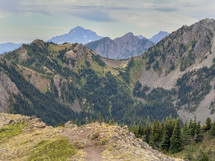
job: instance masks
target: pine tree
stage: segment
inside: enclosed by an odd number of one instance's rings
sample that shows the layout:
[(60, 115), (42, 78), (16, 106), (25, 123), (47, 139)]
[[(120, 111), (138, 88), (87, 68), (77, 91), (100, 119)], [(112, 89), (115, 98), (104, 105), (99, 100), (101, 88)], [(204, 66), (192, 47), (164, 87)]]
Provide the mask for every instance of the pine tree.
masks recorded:
[(211, 129), (211, 119), (208, 117), (206, 120), (206, 124), (204, 130), (207, 131)]
[(184, 126), (183, 131), (187, 131), (188, 129), (188, 123), (186, 119)]
[(141, 123), (141, 121), (138, 126), (138, 128), (137, 137), (142, 138), (143, 134), (144, 134), (143, 127)]
[(191, 135), (193, 139), (194, 138), (196, 131), (196, 124), (197, 123), (193, 122), (193, 120), (190, 120), (188, 129), (190, 137)]
[(106, 124), (109, 124), (110, 122), (109, 118), (107, 116), (106, 120)]
[(90, 115), (90, 118), (89, 123), (92, 123), (93, 122), (92, 115)]
[(171, 139), (170, 140), (170, 152), (172, 153), (176, 153), (181, 151), (183, 147), (182, 141), (181, 130), (181, 123), (180, 119), (177, 119), (175, 123), (174, 129), (172, 135)]
[(189, 134), (188, 123), (186, 119), (183, 130), (182, 131), (182, 137), (183, 143), (184, 145), (188, 145), (191, 139), (190, 135)]
[(215, 120), (212, 124), (210, 131), (209, 130), (210, 135), (215, 136)]
[(170, 147), (170, 138), (171, 138), (174, 127), (174, 120), (173, 122), (171, 115), (168, 119), (167, 117), (166, 120), (164, 127), (163, 135), (161, 145), (161, 149), (164, 151), (168, 151)]
[(102, 122), (101, 111), (100, 113), (99, 111), (99, 115), (98, 120), (101, 125)]
[(151, 125), (149, 116), (148, 115), (145, 129), (145, 132), (144, 141), (148, 143), (150, 142), (151, 132)]
[(160, 128), (162, 128), (160, 123), (158, 121), (154, 121), (154, 123), (152, 129), (152, 133), (150, 145), (155, 148), (159, 148), (159, 145), (161, 141), (162, 133), (162, 129)]
[(113, 125), (114, 125), (115, 121), (114, 122), (114, 118), (112, 118), (110, 124)]
[(203, 137), (203, 134), (200, 121), (199, 121), (196, 128), (196, 133), (195, 138), (194, 138), (196, 142), (202, 141)]

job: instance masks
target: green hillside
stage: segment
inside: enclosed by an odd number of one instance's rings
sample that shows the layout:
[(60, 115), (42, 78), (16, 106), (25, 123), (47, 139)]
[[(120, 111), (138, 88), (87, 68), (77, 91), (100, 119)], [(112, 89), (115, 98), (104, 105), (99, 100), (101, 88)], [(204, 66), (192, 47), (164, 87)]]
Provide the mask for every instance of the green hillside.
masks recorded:
[[(133, 59), (123, 62), (119, 65), (112, 66), (105, 63), (105, 60), (96, 54), (91, 50), (82, 45), (74, 44), (68, 44), (58, 45), (51, 43), (46, 43), (40, 40), (36, 40), (29, 45), (24, 45), (19, 49), (4, 55), (4, 59), (11, 64), (2, 63), (1, 67), (15, 84), (23, 96), (13, 96), (15, 100), (11, 103), (10, 112), (28, 115), (34, 114), (43, 119), (46, 123), (54, 125), (69, 120), (76, 120), (82, 123), (91, 118), (98, 118), (100, 113), (104, 119), (108, 118), (113, 119), (118, 122), (122, 122), (129, 124), (135, 121), (140, 122), (144, 122), (149, 115), (152, 120), (156, 119), (160, 120), (171, 113), (174, 117), (178, 116), (174, 107), (169, 101), (152, 100), (152, 97), (156, 97), (153, 90), (149, 95), (149, 100), (146, 104), (142, 104), (133, 97), (133, 84), (134, 78), (128, 74), (137, 72), (130, 68), (133, 64)], [(139, 71), (142, 65), (141, 62), (136, 65)]]

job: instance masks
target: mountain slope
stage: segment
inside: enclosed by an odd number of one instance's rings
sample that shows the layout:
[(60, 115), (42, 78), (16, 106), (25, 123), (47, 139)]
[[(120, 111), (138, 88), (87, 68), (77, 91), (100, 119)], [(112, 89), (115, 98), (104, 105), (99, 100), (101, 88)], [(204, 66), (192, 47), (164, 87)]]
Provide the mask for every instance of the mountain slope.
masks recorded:
[(169, 35), (169, 33), (164, 31), (160, 31), (160, 32), (153, 36), (151, 36), (153, 37), (148, 40), (150, 40), (154, 43), (156, 44), (157, 43), (161, 41), (161, 40)]
[(90, 43), (86, 44), (86, 46), (93, 50), (98, 54), (101, 56), (112, 59), (126, 59), (131, 57), (140, 55), (149, 48), (153, 46), (153, 43), (147, 39), (143, 38), (144, 39), (140, 39), (135, 36), (131, 33), (127, 33), (127, 34), (121, 37), (117, 38), (113, 40), (107, 37)]
[(20, 47), (21, 45), (22, 44), (8, 43), (3, 43), (5, 44), (0, 44), (0, 54), (4, 54), (3, 53), (12, 51)]
[(40, 40), (36, 40), (29, 45), (24, 45), (20, 48), (10, 53), (3, 55), (2, 59), (7, 62), (2, 64), (2, 69), (16, 86), (23, 97), (13, 98), (11, 104), (9, 97), (13, 97), (10, 93), (5, 104), (9, 112), (30, 115), (34, 114), (43, 119), (46, 123), (54, 125), (58, 122), (64, 122), (68, 120), (77, 120), (84, 123), (88, 117), (98, 118), (100, 113), (103, 118), (112, 118), (118, 122), (123, 122), (129, 124), (134, 121), (141, 122), (145, 121), (148, 115), (153, 119), (162, 120), (163, 117), (167, 117), (171, 112), (174, 117), (178, 116), (174, 107), (167, 99), (160, 101), (150, 101), (144, 105), (140, 103), (133, 97), (132, 92), (133, 85), (131, 85), (126, 73), (133, 61), (129, 60), (125, 60), (117, 61), (105, 59), (96, 54), (90, 49), (82, 45), (76, 44), (67, 44), (59, 45), (51, 43), (46, 43)]
[(84, 44), (101, 39), (102, 37), (97, 35), (96, 33), (88, 29), (85, 29), (81, 27), (77, 26), (78, 27), (73, 28), (69, 33), (62, 35), (54, 37), (47, 41), (50, 42), (56, 43), (58, 44), (62, 44), (67, 42), (68, 43), (79, 43)]
[(48, 126), (39, 119), (34, 116), (30, 117), (19, 115), (0, 114), (0, 148), (2, 151), (0, 154), (0, 160), (17, 160), (18, 157), (20, 161), (25, 160), (85, 160), (89, 161), (112, 160), (134, 160), (157, 161), (163, 160), (170, 161), (175, 161), (176, 159), (168, 157), (161, 153), (149, 147), (147, 143), (143, 142), (141, 139), (137, 139), (134, 134), (130, 133), (126, 125), (122, 128), (116, 125), (100, 124), (98, 122), (85, 125), (78, 127), (70, 122), (66, 122), (65, 127), (54, 127)]
[(211, 19), (205, 19), (190, 26), (184, 26), (178, 30), (172, 33), (167, 37), (162, 40), (156, 45), (148, 50), (143, 56), (136, 59), (134, 65), (138, 61), (141, 66), (137, 67), (131, 65), (129, 75), (130, 78), (134, 78), (134, 74), (132, 71), (141, 71), (138, 78), (134, 79), (133, 82), (138, 81), (142, 84), (140, 85), (137, 84), (135, 91), (135, 95), (143, 100), (147, 100), (146, 91), (142, 90), (143, 86), (147, 86), (151, 89), (162, 89), (169, 90), (171, 89), (175, 91), (175, 95), (172, 101), (180, 117), (184, 120), (189, 118), (193, 118), (196, 113), (197, 118), (204, 123), (207, 117), (214, 117), (214, 88), (213, 90), (214, 82), (214, 74), (213, 74), (215, 65), (213, 60), (215, 56), (215, 43), (214, 39), (215, 27), (215, 21)]

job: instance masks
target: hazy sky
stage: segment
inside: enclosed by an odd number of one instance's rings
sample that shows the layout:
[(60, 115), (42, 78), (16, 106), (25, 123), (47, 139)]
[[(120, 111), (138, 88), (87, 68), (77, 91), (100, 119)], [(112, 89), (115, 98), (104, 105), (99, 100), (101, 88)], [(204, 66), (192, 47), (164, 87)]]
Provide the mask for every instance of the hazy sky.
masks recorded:
[(95, 31), (99, 36), (107, 36), (114, 38), (123, 35), (128, 32), (132, 32), (137, 35), (143, 35), (149, 38), (153, 35), (162, 30), (163, 31), (171, 32), (176, 30), (183, 25), (190, 25), (204, 18), (215, 18), (215, 0), (0, 0), (0, 43), (7, 42), (29, 42), (37, 38), (47, 40), (54, 36), (63, 34), (69, 32), (69, 30), (77, 26), (81, 26)]

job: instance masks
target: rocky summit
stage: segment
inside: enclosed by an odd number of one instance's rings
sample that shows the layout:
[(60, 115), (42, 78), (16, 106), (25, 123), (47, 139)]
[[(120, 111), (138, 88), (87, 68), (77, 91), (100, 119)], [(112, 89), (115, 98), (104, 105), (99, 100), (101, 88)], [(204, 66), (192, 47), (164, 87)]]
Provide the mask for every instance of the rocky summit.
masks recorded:
[(175, 161), (180, 159), (171, 158), (153, 149), (146, 143), (141, 140), (136, 138), (135, 135), (129, 132), (127, 126), (121, 127), (116, 125), (110, 125), (103, 123), (99, 123), (97, 122), (84, 125), (79, 127), (71, 122), (68, 122), (63, 126), (56, 127), (48, 126), (35, 116), (27, 116), (6, 114), (0, 113), (0, 150), (1, 148), (0, 156), (0, 160), (20, 160), (18, 161), (26, 160), (30, 161), (31, 160), (75, 160), (100, 161), (127, 160), (158, 161)]

